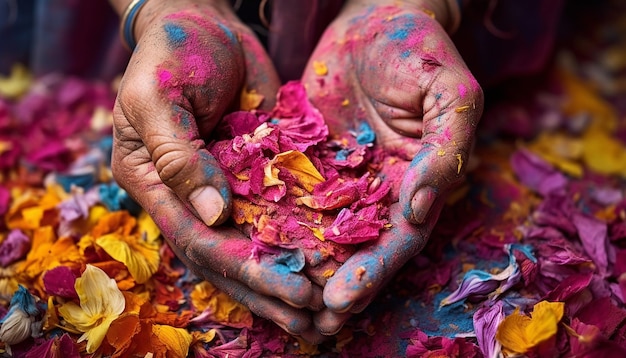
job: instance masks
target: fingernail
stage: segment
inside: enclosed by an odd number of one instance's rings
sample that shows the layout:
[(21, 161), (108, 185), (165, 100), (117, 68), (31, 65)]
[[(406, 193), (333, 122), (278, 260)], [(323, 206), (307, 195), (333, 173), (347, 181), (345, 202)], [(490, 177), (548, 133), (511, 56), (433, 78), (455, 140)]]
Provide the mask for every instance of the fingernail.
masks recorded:
[(198, 213), (205, 224), (209, 226), (214, 224), (222, 214), (225, 205), (224, 200), (217, 190), (211, 186), (206, 186), (204, 187), (198, 188), (191, 193), (189, 197), (189, 200), (191, 204)]
[(421, 187), (413, 197), (411, 202), (411, 206), (413, 211), (413, 216), (417, 224), (422, 224), (425, 220), (427, 216), (437, 197), (436, 192), (433, 188), (429, 187)]

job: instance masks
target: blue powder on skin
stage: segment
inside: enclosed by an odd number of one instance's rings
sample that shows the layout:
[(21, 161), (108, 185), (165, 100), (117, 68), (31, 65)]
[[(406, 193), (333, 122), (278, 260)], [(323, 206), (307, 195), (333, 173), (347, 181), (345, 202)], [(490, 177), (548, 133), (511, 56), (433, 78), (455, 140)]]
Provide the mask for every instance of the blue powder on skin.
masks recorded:
[(415, 20), (413, 15), (405, 15), (397, 17), (393, 20), (397, 25), (389, 27), (394, 30), (388, 33), (387, 32), (387, 37), (391, 40), (395, 40), (402, 41), (406, 40), (411, 32), (415, 27)]
[(171, 46), (177, 47), (183, 44), (187, 38), (187, 35), (184, 29), (176, 24), (168, 23), (164, 25), (164, 29), (166, 33), (169, 42)]
[(231, 42), (236, 43), (237, 41), (237, 39), (233, 32), (227, 27), (220, 23), (218, 25), (224, 32), (229, 38)]

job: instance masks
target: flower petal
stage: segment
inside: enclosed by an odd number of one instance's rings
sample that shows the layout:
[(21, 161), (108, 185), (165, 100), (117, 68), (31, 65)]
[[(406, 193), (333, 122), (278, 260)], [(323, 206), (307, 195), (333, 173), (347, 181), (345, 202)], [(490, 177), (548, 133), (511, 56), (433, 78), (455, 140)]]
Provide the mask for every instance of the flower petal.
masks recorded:
[(167, 325), (162, 325), (154, 324), (152, 327), (152, 331), (165, 346), (167, 346), (169, 356), (170, 352), (175, 357), (187, 357), (189, 351), (189, 347), (193, 338), (191, 334), (185, 329), (177, 328)]

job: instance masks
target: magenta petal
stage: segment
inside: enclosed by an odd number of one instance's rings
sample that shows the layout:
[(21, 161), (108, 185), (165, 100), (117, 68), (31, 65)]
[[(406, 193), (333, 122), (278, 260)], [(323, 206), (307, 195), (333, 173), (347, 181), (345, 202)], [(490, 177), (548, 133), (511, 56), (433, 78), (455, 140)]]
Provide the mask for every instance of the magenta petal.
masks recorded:
[(574, 203), (570, 195), (553, 193), (547, 196), (539, 206), (537, 210), (532, 217), (534, 223), (541, 226), (552, 227), (560, 230), (567, 234), (573, 235), (577, 232), (576, 228), (571, 219), (573, 214), (579, 212)]
[(29, 250), (31, 245), (30, 238), (18, 229), (13, 229), (7, 236), (0, 245), (0, 264), (2, 267), (6, 267), (12, 263), (24, 257)]
[(552, 301), (565, 301), (576, 294), (588, 287), (594, 274), (590, 273), (586, 274), (577, 274), (569, 276), (557, 285), (545, 298), (545, 300)]
[(225, 116), (222, 120), (224, 128), (226, 127), (231, 137), (235, 137), (251, 133), (262, 123), (262, 120), (258, 118), (255, 114), (247, 111), (238, 111), (229, 114)]
[(609, 297), (602, 298), (592, 301), (576, 313), (576, 317), (582, 322), (589, 325), (596, 325), (601, 331), (603, 336), (610, 337), (626, 322), (626, 312), (623, 308), (617, 307)]
[(2, 144), (8, 148), (6, 148), (0, 152), (0, 169), (5, 169), (14, 167), (17, 163), (22, 153), (22, 149), (19, 141), (15, 138), (0, 138), (0, 142), (6, 142)]
[(592, 217), (580, 214), (575, 214), (573, 217), (573, 222), (577, 229), (579, 237), (587, 254), (592, 258), (598, 269), (601, 274), (606, 274), (608, 271), (608, 252), (607, 254), (608, 244), (607, 227), (606, 223)]
[(274, 125), (281, 129), (281, 133), (292, 141), (294, 146), (300, 151), (304, 152), (309, 147), (325, 140), (328, 135), (328, 128), (321, 114), (309, 101), (304, 87), (299, 81), (290, 81), (281, 88), (277, 96), (277, 104), (271, 114)]
[(324, 237), (328, 240), (342, 244), (356, 244), (376, 239), (379, 237), (381, 231), (387, 222), (379, 219), (379, 208), (375, 205), (371, 205), (353, 213), (350, 209), (346, 208), (342, 209), (333, 224), (324, 231)]
[(242, 357), (247, 352), (248, 348), (248, 341), (247, 330), (243, 329), (237, 338), (229, 342), (224, 343), (218, 346), (212, 347), (208, 350), (210, 357)]
[(60, 337), (55, 337), (31, 349), (26, 353), (25, 358), (80, 358), (80, 353), (78, 348), (71, 337), (66, 332)]
[(77, 277), (68, 266), (59, 266), (45, 272), (43, 279), (45, 289), (48, 294), (68, 298), (79, 298), (74, 286)]
[(612, 241), (616, 241), (626, 239), (626, 221), (618, 222), (620, 221), (612, 223), (609, 227), (609, 239)]
[(0, 216), (3, 216), (8, 210), (11, 198), (10, 190), (0, 184)]
[(72, 161), (71, 152), (61, 141), (51, 141), (44, 144), (39, 148), (31, 152), (27, 156), (27, 161), (44, 170), (49, 170), (62, 171), (66, 169)]

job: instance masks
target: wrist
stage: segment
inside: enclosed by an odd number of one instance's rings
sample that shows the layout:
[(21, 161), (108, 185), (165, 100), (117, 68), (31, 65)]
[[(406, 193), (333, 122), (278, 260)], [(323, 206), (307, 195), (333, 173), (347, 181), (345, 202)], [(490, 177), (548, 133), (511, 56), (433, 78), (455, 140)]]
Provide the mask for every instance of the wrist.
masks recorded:
[(430, 15), (450, 34), (454, 33), (458, 27), (461, 19), (461, 10), (458, 0), (373, 0), (349, 0), (345, 8), (358, 7), (381, 6), (396, 6), (416, 8)]
[[(190, 0), (182, 1), (160, 0), (146, 0), (141, 6), (136, 8), (134, 22), (129, 22), (131, 35), (137, 43), (150, 25), (159, 19), (178, 11), (200, 9), (209, 9), (224, 19), (233, 20), (237, 20), (237, 17), (227, 0)], [(118, 14), (123, 22), (126, 20), (125, 14), (133, 4), (134, 0), (110, 0), (111, 5)]]

